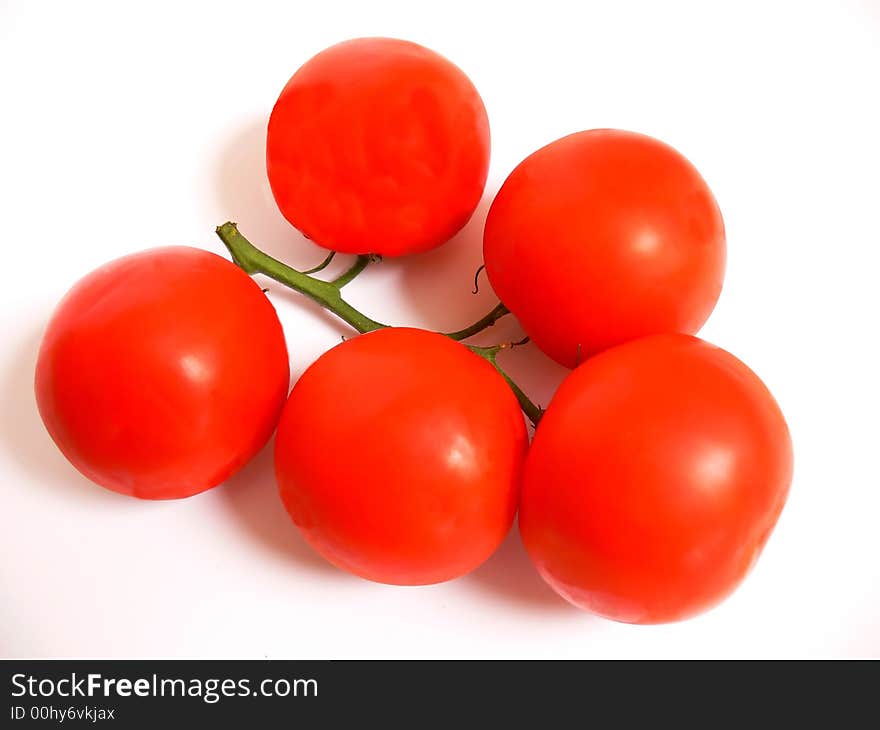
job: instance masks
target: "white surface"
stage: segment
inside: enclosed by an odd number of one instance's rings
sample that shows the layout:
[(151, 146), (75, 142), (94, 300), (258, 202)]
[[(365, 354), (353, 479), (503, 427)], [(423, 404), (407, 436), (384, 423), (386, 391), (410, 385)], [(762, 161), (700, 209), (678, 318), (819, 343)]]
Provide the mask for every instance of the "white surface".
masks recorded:
[[(0, 255), (0, 656), (485, 657), (880, 656), (880, 538), (878, 296), (880, 181), (880, 3), (607, 3), (342, 2), (156, 3), (6, 2), (0, 2), (0, 193), (2, 244)], [(310, 552), (280, 508), (266, 451), (229, 484), (185, 502), (145, 503), (104, 491), (79, 476), (53, 447), (36, 414), (31, 381), (39, 335), (55, 302), (76, 279), (105, 261), (152, 245), (190, 243), (221, 252), (212, 228), (230, 217), (257, 243), (301, 266), (315, 264), (323, 255), (289, 228), (273, 205), (262, 167), (264, 124), (282, 84), (304, 60), (332, 42), (360, 35), (404, 36), (443, 52), (468, 72), (483, 95), (493, 127), (493, 159), (486, 199), (471, 224), (452, 244), (424, 256), (377, 265), (349, 288), (353, 301), (381, 320), (441, 328), (463, 327), (495, 303), (485, 281), (479, 297), (469, 294), (488, 200), (515, 163), (539, 146), (575, 129), (610, 126), (650, 133), (680, 148), (702, 171), (720, 202), (728, 229), (729, 265), (722, 301), (702, 334), (748, 362), (772, 388), (791, 424), (797, 470), (788, 507), (756, 570), (731, 600), (697, 620), (665, 627), (629, 627), (582, 614), (555, 597), (532, 571), (514, 535), (486, 565), (464, 579), (431, 588), (394, 588), (363, 582), (327, 566)], [(345, 331), (317, 309), (269, 284), (287, 332), (295, 377)], [(505, 357), (511, 371), (545, 404), (563, 371), (525, 347)], [(495, 333), (517, 333), (508, 321)]]

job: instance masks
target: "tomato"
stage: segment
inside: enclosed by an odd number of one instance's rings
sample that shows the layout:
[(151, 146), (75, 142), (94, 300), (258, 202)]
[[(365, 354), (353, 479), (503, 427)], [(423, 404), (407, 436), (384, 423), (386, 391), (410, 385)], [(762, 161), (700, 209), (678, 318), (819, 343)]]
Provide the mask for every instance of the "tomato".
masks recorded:
[(650, 337), (612, 348), (576, 368), (561, 385), (539, 425), (526, 462), (519, 524), (525, 547), (542, 576), (560, 595), (581, 608), (624, 622), (657, 623), (683, 619), (711, 607), (733, 590), (755, 563), (785, 504), (792, 474), (792, 449), (787, 425), (773, 397), (758, 377), (734, 356), (692, 336), (670, 334)]
[(496, 549), (509, 530), (518, 505), (520, 474), (528, 439), (517, 401), (504, 380), (488, 362), (445, 336), (414, 329), (382, 329), (346, 341), (321, 356), (295, 384), (281, 418), (275, 444), (275, 465), (281, 496), (290, 515), (313, 548), (338, 567), (377, 582), (404, 585), (430, 584), (452, 579), (477, 567)]
[(508, 177), (491, 206), (484, 232), (484, 256), (487, 273), (493, 288), (542, 351), (569, 368), (602, 349), (639, 337), (663, 332), (696, 333), (711, 313), (722, 287), (725, 265), (725, 235), (721, 215), (709, 188), (694, 167), (674, 149), (650, 137), (629, 132), (603, 129), (576, 133), (553, 142), (529, 156)]
[(387, 38), (360, 38), (335, 45), (318, 54), (301, 67), (284, 88), (270, 116), (267, 140), (267, 170), (274, 198), (286, 219), (320, 246), (342, 252), (394, 256), (427, 250), (445, 242), (468, 221), (480, 200), (488, 172), (490, 141), (488, 120), (483, 103), (473, 84), (460, 69), (433, 51), (410, 42)]
[(69, 461), (89, 479), (112, 490), (144, 499), (169, 499), (189, 496), (221, 483), (249, 460), (268, 441), (278, 420), (289, 385), (289, 365), (282, 329), (273, 307), (255, 282), (234, 264), (210, 252), (186, 247), (152, 249), (115, 260), (81, 279), (60, 303), (45, 331), (36, 366), (35, 388), (40, 414), (52, 438)]

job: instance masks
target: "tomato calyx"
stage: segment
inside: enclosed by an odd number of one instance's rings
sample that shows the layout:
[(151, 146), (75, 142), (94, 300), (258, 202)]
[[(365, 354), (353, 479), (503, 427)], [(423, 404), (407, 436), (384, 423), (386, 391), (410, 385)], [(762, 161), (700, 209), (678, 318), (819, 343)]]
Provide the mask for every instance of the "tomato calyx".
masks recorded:
[[(381, 255), (358, 255), (352, 265), (335, 279), (327, 281), (311, 276), (327, 268), (337, 253), (333, 251), (318, 265), (305, 271), (299, 271), (270, 256), (256, 247), (239, 232), (236, 222), (227, 222), (216, 228), (216, 233), (228, 250), (234, 263), (250, 275), (262, 274), (306, 296), (347, 323), (361, 334), (390, 327), (365, 315), (343, 299), (341, 289), (352, 281), (371, 264), (381, 260)], [(491, 346), (478, 346), (461, 343), (475, 354), (487, 360), (507, 382), (532, 425), (536, 427), (544, 411), (532, 402), (496, 361), (499, 352), (525, 344), (530, 339), (526, 337), (518, 342), (507, 342)], [(510, 311), (500, 301), (489, 313), (471, 325), (460, 330), (441, 334), (455, 341), (462, 341), (492, 326)]]

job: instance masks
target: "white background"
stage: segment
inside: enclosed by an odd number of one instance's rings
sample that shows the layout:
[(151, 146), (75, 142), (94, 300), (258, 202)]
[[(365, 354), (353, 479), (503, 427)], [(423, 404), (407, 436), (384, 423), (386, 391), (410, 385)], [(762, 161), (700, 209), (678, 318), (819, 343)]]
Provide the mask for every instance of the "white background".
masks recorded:
[[(0, 656), (391, 657), (649, 657), (880, 656), (880, 538), (878, 296), (880, 189), (880, 2), (504, 2), (351, 2), (203, 3), (0, 2)], [(505, 176), (528, 152), (566, 133), (591, 127), (621, 127), (654, 135), (676, 146), (700, 168), (719, 200), (728, 230), (729, 268), (720, 304), (701, 335), (742, 357), (773, 389), (791, 425), (797, 467), (790, 502), (756, 570), (728, 602), (696, 620), (664, 627), (632, 627), (601, 620), (571, 608), (540, 583), (514, 534), (485, 566), (458, 581), (422, 589), (369, 584), (330, 567), (310, 552), (285, 514), (275, 493), (268, 450), (225, 486), (181, 502), (143, 503), (87, 483), (57, 452), (38, 420), (31, 388), (36, 347), (53, 305), (74, 281), (105, 261), (150, 246), (187, 243), (222, 252), (213, 226), (232, 218), (256, 243), (304, 268), (324, 256), (287, 225), (273, 205), (263, 169), (264, 128), (274, 100), (289, 76), (311, 55), (334, 42), (363, 34), (406, 37), (440, 51), (467, 71), (484, 97), (492, 125), (493, 159), (485, 200), (464, 232), (436, 252), (374, 266), (347, 290), (355, 304), (383, 321), (445, 329), (462, 327), (493, 306), (495, 299), (485, 282), (478, 297), (470, 294), (487, 204)], [(288, 335), (294, 377), (346, 331), (307, 302), (268, 285)], [(505, 365), (544, 404), (564, 372), (532, 348), (506, 355)], [(516, 323), (505, 321), (489, 339), (517, 335)]]

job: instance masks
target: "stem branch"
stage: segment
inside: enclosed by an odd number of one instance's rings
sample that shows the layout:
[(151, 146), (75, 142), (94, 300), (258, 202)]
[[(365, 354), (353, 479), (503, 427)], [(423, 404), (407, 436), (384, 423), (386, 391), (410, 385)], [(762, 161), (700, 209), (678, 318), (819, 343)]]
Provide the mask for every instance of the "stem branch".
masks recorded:
[(307, 275), (316, 273), (321, 271), (327, 267), (332, 261), (336, 254), (336, 251), (331, 251), (325, 259), (321, 263), (316, 266), (306, 270), (300, 273)]
[[(261, 251), (254, 246), (239, 232), (235, 223), (227, 222), (217, 228), (216, 233), (229, 251), (235, 263), (246, 272), (250, 274), (263, 274), (308, 297), (336, 315), (360, 333), (370, 332), (387, 326), (368, 317), (343, 300), (340, 291), (341, 286), (338, 279), (333, 282), (327, 282), (311, 277), (288, 266)], [(361, 264), (359, 256), (359, 262), (339, 278), (350, 277), (343, 284), (355, 277), (367, 264)], [(359, 270), (351, 275), (351, 271), (359, 266)]]
[(535, 428), (544, 414), (544, 410), (532, 402), (528, 397), (497, 362), (497, 356), (500, 351), (518, 346), (527, 342), (528, 337), (518, 342), (485, 347), (466, 345), (471, 351), (487, 360), (506, 381), (516, 397), (522, 410)]
[[(216, 233), (229, 251), (234, 262), (248, 274), (262, 274), (308, 297), (347, 323), (361, 334), (384, 328), (388, 326), (368, 317), (342, 299), (341, 289), (365, 269), (375, 257), (361, 254), (349, 269), (332, 281), (324, 281), (308, 275), (327, 267), (334, 254), (329, 255), (322, 264), (305, 272), (300, 272), (259, 250), (239, 232), (235, 223), (227, 222), (217, 228)], [(526, 416), (536, 427), (544, 411), (534, 404), (498, 364), (496, 359), (499, 352), (526, 343), (526, 338), (520, 341), (487, 347), (465, 345), (471, 351), (487, 360), (494, 367), (510, 386)], [(462, 330), (444, 335), (454, 340), (462, 340), (492, 325), (510, 311), (500, 302), (494, 309), (476, 323)]]
[(371, 262), (372, 258), (368, 255), (359, 255), (353, 265), (339, 276), (329, 283), (336, 288), (340, 289), (349, 283), (365, 269)]
[(495, 324), (495, 322), (510, 312), (505, 305), (499, 302), (488, 314), (470, 326), (458, 331), (450, 333), (446, 333), (446, 337), (459, 341), (467, 338)]

